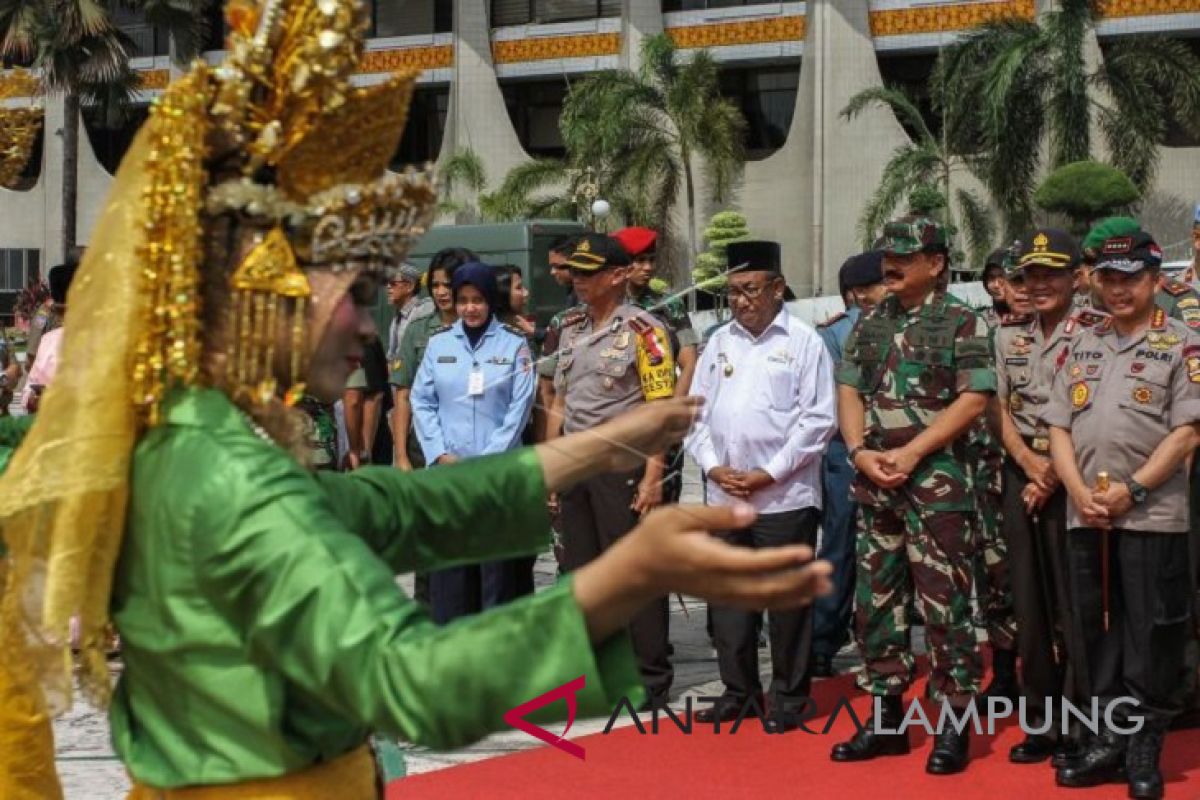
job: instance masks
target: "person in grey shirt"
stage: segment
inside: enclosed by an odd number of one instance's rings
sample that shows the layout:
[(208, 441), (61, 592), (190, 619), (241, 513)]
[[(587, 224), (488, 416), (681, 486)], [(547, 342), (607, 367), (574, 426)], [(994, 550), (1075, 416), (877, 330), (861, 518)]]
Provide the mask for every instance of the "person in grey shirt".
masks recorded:
[(1080, 787), (1128, 780), (1130, 798), (1158, 798), (1164, 796), (1159, 760), (1167, 724), (1181, 709), (1180, 683), (1191, 608), (1191, 578), (1188, 567), (1188, 482), (1186, 462), (1196, 447), (1200, 417), (1200, 337), (1154, 305), (1161, 251), (1146, 232), (1105, 239), (1094, 271), (1099, 293), (1111, 317), (1077, 337), (1056, 378), (1045, 415), (1054, 467), (1068, 493), (1068, 565), (1072, 598), (1091, 694), (1104, 709), (1117, 698), (1133, 697), (1138, 705), (1112, 706), (1115, 728), (1129, 730), (1138, 715), (1143, 724), (1132, 735), (1105, 728), (1079, 759), (1057, 769), (1058, 785)]

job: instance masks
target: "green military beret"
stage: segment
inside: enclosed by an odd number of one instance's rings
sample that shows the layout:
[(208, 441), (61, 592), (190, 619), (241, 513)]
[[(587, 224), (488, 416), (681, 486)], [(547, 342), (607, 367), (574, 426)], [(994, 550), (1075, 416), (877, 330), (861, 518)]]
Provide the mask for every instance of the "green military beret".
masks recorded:
[(1141, 230), (1140, 223), (1134, 218), (1117, 216), (1105, 218), (1095, 225), (1084, 238), (1081, 244), (1081, 249), (1085, 258), (1093, 263), (1098, 255), (1105, 240), (1117, 237), (1130, 237)]

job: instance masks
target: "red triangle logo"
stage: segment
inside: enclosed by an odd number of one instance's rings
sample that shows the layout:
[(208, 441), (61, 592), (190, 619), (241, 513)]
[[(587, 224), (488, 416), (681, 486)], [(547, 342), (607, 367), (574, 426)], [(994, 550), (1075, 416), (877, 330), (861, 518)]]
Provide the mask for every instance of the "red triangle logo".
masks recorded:
[[(581, 760), (585, 760), (585, 748), (563, 738), (569, 730), (575, 718), (577, 706), (576, 693), (585, 687), (585, 675), (579, 677), (507, 711), (503, 718), (507, 724), (536, 738)], [(567, 724), (562, 736), (558, 736), (524, 719), (526, 715), (561, 698), (565, 699), (568, 711)]]

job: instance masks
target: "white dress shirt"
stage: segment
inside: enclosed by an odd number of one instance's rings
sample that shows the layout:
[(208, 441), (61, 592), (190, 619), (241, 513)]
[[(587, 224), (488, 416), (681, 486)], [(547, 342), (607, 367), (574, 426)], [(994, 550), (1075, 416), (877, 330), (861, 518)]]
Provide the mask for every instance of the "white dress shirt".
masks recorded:
[[(744, 471), (763, 468), (776, 482), (752, 494), (747, 500), (761, 513), (777, 513), (821, 505), (821, 457), (836, 428), (835, 386), (831, 359), (818, 333), (783, 309), (757, 339), (735, 320), (713, 333), (699, 361), (690, 393), (706, 398), (701, 416), (684, 444), (705, 475), (714, 467), (725, 466)], [(708, 485), (709, 504), (722, 505), (737, 501), (711, 481)]]

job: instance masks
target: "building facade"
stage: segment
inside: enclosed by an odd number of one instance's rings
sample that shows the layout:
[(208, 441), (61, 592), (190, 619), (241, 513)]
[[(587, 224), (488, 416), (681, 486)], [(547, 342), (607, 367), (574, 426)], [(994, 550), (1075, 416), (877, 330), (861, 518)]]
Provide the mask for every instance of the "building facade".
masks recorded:
[[(569, 83), (598, 70), (637, 67), (641, 39), (666, 31), (684, 52), (707, 47), (721, 65), (723, 91), (740, 106), (748, 122), (746, 171), (729, 205), (746, 213), (753, 234), (782, 241), (788, 280), (799, 297), (835, 293), (837, 267), (857, 246), (856, 222), (887, 158), (909, 135), (890, 113), (872, 109), (849, 123), (838, 113), (858, 90), (883, 83), (902, 85), (921, 96), (937, 50), (980, 22), (1004, 16), (1031, 18), (1052, 8), (1052, 0), (817, 0), (767, 3), (738, 0), (372, 0), (370, 40), (359, 81), (366, 85), (401, 67), (424, 70), (395, 164), (431, 162), (467, 148), (482, 157), (493, 189), (510, 168), (531, 157), (562, 154), (557, 120)], [(37, 267), (61, 260), (61, 106), (50, 100), (43, 131), (24, 191), (0, 190), (0, 292), (18, 289)], [(1143, 209), (1161, 242), (1182, 244), (1190, 228), (1192, 204), (1200, 199), (1200, 141), (1174, 130), (1163, 153), (1156, 190)], [(146, 111), (142, 106), (120, 130), (103, 129), (85, 113), (81, 138), (78, 241), (87, 241), (119, 160)], [(1200, 45), (1200, 0), (1100, 0), (1099, 57), (1105, 40), (1140, 32), (1166, 32)], [(138, 45), (137, 69), (143, 73), (142, 103), (148, 103), (172, 77), (169, 40), (133, 15), (117, 19)], [(209, 47), (220, 48), (220, 21), (216, 13)], [(717, 209), (700, 203), (697, 227)], [(222, 55), (215, 48), (204, 55), (213, 62)], [(686, 229), (681, 208), (678, 229)]]

